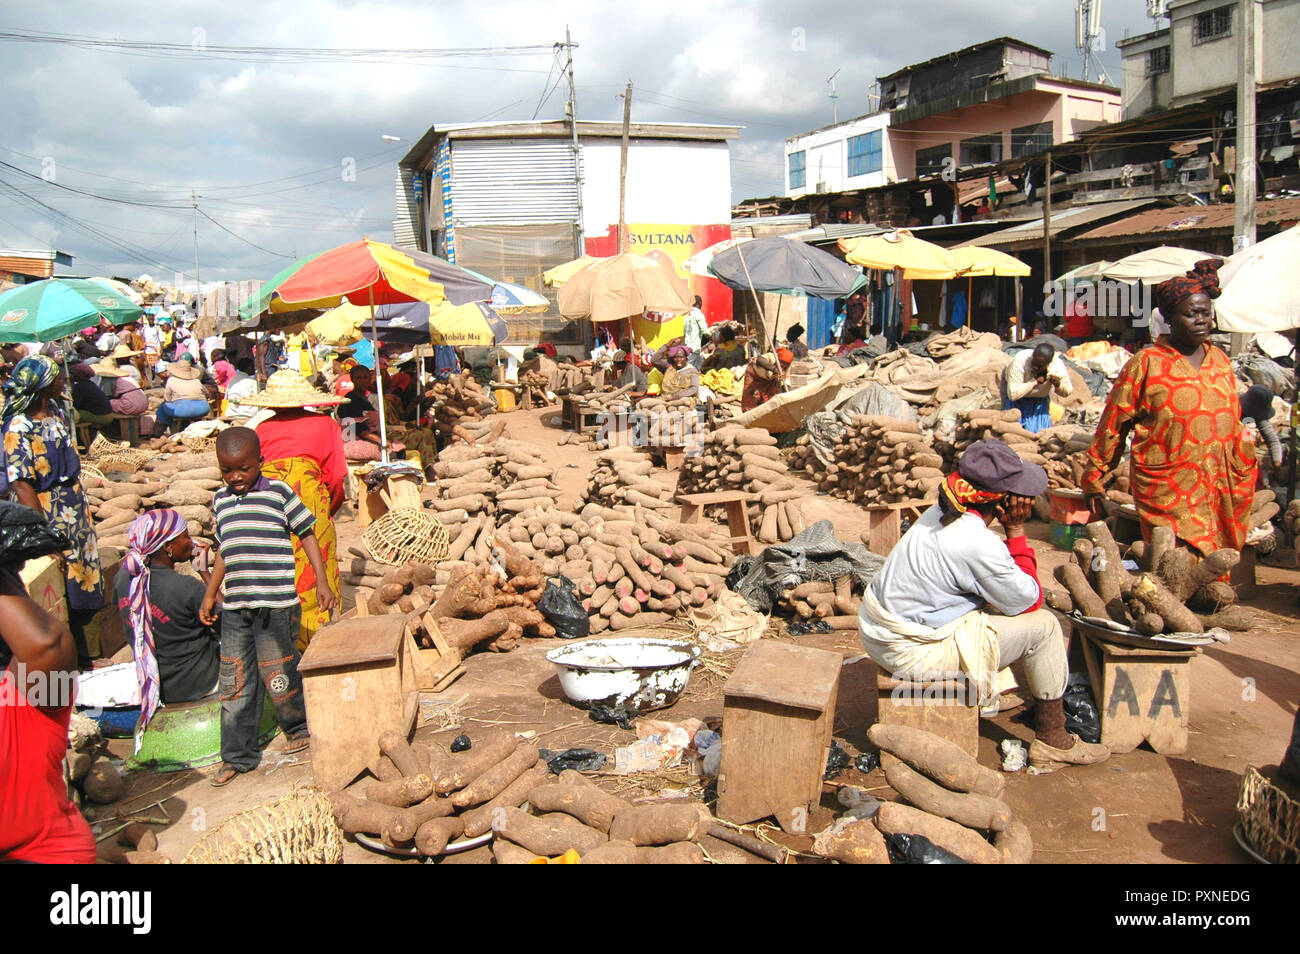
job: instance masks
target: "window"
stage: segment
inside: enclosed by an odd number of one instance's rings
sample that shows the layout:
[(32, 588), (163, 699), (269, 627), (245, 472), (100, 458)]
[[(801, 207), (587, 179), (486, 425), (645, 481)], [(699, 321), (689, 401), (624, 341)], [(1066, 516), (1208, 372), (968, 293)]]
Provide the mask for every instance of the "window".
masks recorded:
[(1194, 42), (1200, 43), (1231, 36), (1232, 16), (1232, 6), (1224, 6), (1195, 15), (1194, 34)]
[(1013, 128), (1011, 135), (1011, 157), (1016, 158), (1033, 155), (1049, 148), (1053, 145), (1053, 123), (1048, 122)]
[(1147, 52), (1146, 75), (1151, 76), (1169, 72), (1171, 67), (1171, 48), (1167, 46), (1153, 49)]
[(792, 190), (806, 187), (806, 152), (802, 150), (788, 155), (789, 173), (789, 187)]
[(916, 168), (915, 173), (916, 177), (945, 173), (952, 171), (952, 148), (950, 143), (924, 149), (917, 150), (915, 162)]
[(990, 135), (979, 136), (964, 140), (960, 144), (960, 166), (976, 165), (999, 162), (1002, 158), (1002, 137), (999, 133)]
[(883, 135), (881, 131), (875, 131), (848, 138), (848, 174), (850, 178), (882, 171), (882, 145)]

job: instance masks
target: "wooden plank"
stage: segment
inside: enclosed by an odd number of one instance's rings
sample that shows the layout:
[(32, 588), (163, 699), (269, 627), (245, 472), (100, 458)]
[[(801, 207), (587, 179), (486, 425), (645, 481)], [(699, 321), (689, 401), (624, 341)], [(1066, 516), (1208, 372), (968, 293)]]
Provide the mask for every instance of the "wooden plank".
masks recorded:
[(757, 499), (757, 495), (743, 491), (735, 490), (720, 491), (686, 494), (678, 494), (675, 499), (679, 502), (696, 506), (701, 506), (738, 501), (750, 502)]
[[(1075, 192), (1074, 202), (1088, 204), (1121, 200), (1152, 198), (1196, 192), (1204, 192), (1209, 190), (1191, 188), (1188, 184), (1174, 183), (1157, 184), (1082, 192)], [(1210, 185), (1207, 179), (1205, 185)]]
[(345, 666), (396, 660), (405, 629), (405, 619), (399, 615), (344, 619), (321, 628), (313, 638), (299, 664), (300, 672), (310, 672)]
[(1121, 180), (1126, 177), (1126, 169), (1128, 178), (1140, 178), (1156, 174), (1155, 163), (1142, 163), (1099, 170), (1085, 171), (1067, 175), (1065, 180), (1068, 184), (1073, 185), (1095, 182)]
[(816, 710), (825, 705), (827, 695), (838, 683), (842, 660), (840, 654), (771, 640), (760, 640), (752, 643), (726, 683), (724, 690), (725, 696), (741, 696), (790, 707)]

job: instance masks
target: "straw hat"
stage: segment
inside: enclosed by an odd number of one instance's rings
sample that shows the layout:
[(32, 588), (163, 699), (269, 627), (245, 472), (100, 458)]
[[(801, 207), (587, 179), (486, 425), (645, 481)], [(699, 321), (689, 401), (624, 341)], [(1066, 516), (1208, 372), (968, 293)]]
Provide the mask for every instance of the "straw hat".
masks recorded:
[(166, 370), (169, 375), (182, 380), (194, 380), (201, 377), (201, 371), (196, 365), (190, 362), (182, 360), (178, 360), (169, 363)]
[(129, 372), (118, 367), (116, 360), (111, 355), (103, 358), (100, 362), (90, 365), (92, 371), (100, 377), (115, 378), (125, 377)]
[(124, 344), (118, 344), (107, 357), (116, 360), (121, 360), (139, 356), (142, 352), (132, 349)]
[(272, 374), (263, 390), (240, 400), (241, 405), (271, 408), (284, 408), (311, 407), (342, 404), (345, 398), (328, 394), (315, 388), (296, 371), (285, 369)]

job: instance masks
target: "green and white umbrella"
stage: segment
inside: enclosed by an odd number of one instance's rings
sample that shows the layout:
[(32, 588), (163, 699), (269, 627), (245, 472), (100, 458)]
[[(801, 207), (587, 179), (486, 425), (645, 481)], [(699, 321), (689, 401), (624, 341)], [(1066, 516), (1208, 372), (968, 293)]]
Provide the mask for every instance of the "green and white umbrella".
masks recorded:
[(97, 282), (79, 279), (49, 279), (12, 288), (0, 295), (0, 342), (52, 341), (71, 335), (84, 328), (98, 325), (101, 317), (116, 326), (140, 319), (142, 312), (140, 307), (113, 289)]

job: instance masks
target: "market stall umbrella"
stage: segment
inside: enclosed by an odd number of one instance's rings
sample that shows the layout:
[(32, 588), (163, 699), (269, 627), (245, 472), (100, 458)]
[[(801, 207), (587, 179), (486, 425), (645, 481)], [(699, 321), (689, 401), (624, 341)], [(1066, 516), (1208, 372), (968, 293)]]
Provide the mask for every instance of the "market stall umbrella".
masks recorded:
[(493, 285), (439, 258), (412, 250), (402, 250), (367, 238), (298, 260), (265, 283), (258, 294), (242, 305), (239, 312), (245, 326), (274, 331), (315, 315), (291, 314), (306, 311), (320, 313), (348, 301), (357, 304), (385, 304), (445, 298), (456, 305), (491, 299)]
[[(274, 277), (240, 309), (241, 316), (261, 328), (264, 314), (281, 317), (294, 312), (322, 311), (347, 302), (367, 305), (371, 313), (370, 328), (378, 353), (374, 308), (380, 305), (419, 301), (434, 305), (445, 299), (459, 305), (489, 299), (492, 286), (436, 257), (413, 251), (403, 251), (365, 238), (298, 261)], [(382, 460), (387, 461), (386, 415), (383, 404), (382, 375), (375, 375)]]
[(88, 326), (97, 325), (102, 317), (117, 326), (139, 319), (143, 313), (140, 307), (114, 290), (94, 281), (79, 279), (47, 279), (39, 282), (16, 286), (0, 295), (0, 342), (51, 341), (68, 336)]
[(867, 283), (861, 270), (822, 250), (801, 241), (778, 237), (756, 239), (715, 255), (709, 267), (713, 275), (734, 289), (750, 289), (781, 294), (801, 294), (826, 299), (836, 299), (848, 297)]
[(102, 284), (110, 288), (137, 305), (144, 305), (144, 297), (135, 289), (123, 282), (109, 277), (95, 276), (90, 281)]
[(1218, 273), (1223, 294), (1214, 303), (1218, 328), (1223, 331), (1247, 333), (1277, 332), (1300, 328), (1300, 277), (1296, 274), (1300, 263), (1300, 225), (1277, 234), (1230, 257)]
[[(464, 347), (501, 345), (509, 335), (506, 323), (494, 309), (480, 301), (457, 306), (445, 301), (434, 305), (424, 302), (400, 303), (376, 306), (374, 310), (376, 340), (385, 344), (416, 345), (432, 344)], [(336, 347), (353, 344), (362, 338), (371, 313), (368, 306), (344, 304), (307, 323), (305, 330), (312, 339)]]
[(734, 237), (714, 244), (699, 251), (682, 261), (682, 268), (691, 274), (703, 277), (715, 277), (709, 268), (714, 257), (739, 245), (754, 240), (750, 237)]
[(960, 274), (947, 250), (939, 246), (915, 237), (908, 230), (898, 230), (864, 237), (840, 239), (837, 246), (845, 253), (847, 262), (867, 268), (886, 270), (900, 270), (904, 279), (922, 279), (941, 280), (954, 278)]
[(1207, 253), (1173, 246), (1159, 246), (1124, 257), (1101, 270), (1101, 277), (1119, 281), (1157, 284), (1190, 271), (1198, 261), (1215, 257)]
[(598, 260), (573, 274), (558, 291), (558, 304), (561, 315), (571, 319), (586, 318), (596, 323), (614, 321), (640, 315), (647, 310), (667, 314), (680, 314), (689, 310), (693, 300), (688, 287), (671, 263), (657, 258), (629, 253), (623, 253)]
[(464, 269), (468, 274), (492, 285), (492, 291), (490, 303), (492, 310), (500, 314), (545, 313), (550, 307), (550, 302), (539, 292), (520, 284), (496, 280), (469, 269)]
[(1092, 282), (1101, 278), (1104, 270), (1114, 264), (1111, 260), (1102, 260), (1079, 266), (1064, 273), (1053, 280), (1053, 284), (1059, 284), (1065, 286), (1087, 282)]
[(583, 255), (577, 259), (556, 266), (551, 269), (544, 271), (542, 275), (543, 281), (547, 286), (559, 288), (572, 278), (574, 274), (603, 259), (591, 256)]
[(947, 251), (955, 267), (963, 277), (1025, 277), (1032, 273), (1030, 266), (1010, 255), (991, 248), (975, 246), (968, 246)]

